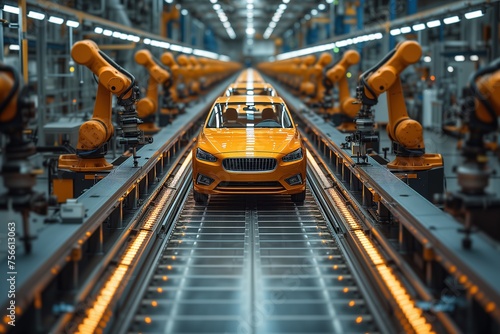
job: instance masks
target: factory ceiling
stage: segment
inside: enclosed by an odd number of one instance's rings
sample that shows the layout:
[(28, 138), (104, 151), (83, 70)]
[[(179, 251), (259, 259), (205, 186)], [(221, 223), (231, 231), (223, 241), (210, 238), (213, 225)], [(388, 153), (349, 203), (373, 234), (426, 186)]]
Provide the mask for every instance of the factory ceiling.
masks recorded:
[(293, 27), (295, 23), (298, 23), (306, 17), (311, 18), (311, 11), (317, 10), (317, 17), (327, 16), (329, 9), (328, 2), (334, 1), (301, 0), (302, 1), (292, 0), (209, 0), (202, 1), (196, 0), (179, 0), (178, 3), (180, 4), (184, 14), (188, 11), (190, 15), (200, 20), (214, 31), (220, 38), (227, 39), (237, 39), (239, 40), (248, 38), (262, 39), (274, 38), (278, 36), (282, 36), (284, 32)]

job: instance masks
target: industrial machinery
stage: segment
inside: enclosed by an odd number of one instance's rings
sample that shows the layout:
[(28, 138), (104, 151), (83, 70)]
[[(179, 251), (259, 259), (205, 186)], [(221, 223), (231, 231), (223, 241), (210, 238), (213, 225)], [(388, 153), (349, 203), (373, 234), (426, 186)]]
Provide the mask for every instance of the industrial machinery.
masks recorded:
[(190, 94), (194, 96), (196, 96), (200, 94), (202, 85), (201, 86), (202, 72), (202, 67), (195, 56), (191, 56), (188, 58), (191, 63), (192, 67), (191, 68), (191, 76), (194, 80), (191, 80), (189, 90), (190, 88)]
[(299, 73), (300, 81), (296, 81), (296, 88), (298, 88), (298, 93), (300, 93), (303, 97), (313, 93), (314, 88), (313, 84), (309, 81), (310, 71), (315, 62), (316, 58), (314, 55), (303, 56), (301, 64), (299, 66)]
[(98, 89), (92, 118), (81, 125), (79, 135), (76, 154), (66, 154), (59, 157), (58, 167), (61, 174), (59, 178), (54, 180), (54, 192), (58, 197), (59, 203), (69, 198), (78, 197), (85, 189), (91, 186), (114, 167), (106, 161), (105, 156), (108, 150), (108, 144), (114, 132), (112, 121), (112, 95), (117, 95), (117, 104), (124, 109), (120, 113), (120, 119), (122, 135), (119, 142), (128, 146), (133, 153), (134, 165), (137, 165), (136, 146), (152, 142), (152, 137), (145, 137), (138, 127), (141, 121), (137, 116), (135, 105), (139, 97), (139, 89), (132, 74), (128, 72), (117, 64), (97, 47), (92, 40), (83, 40), (74, 44), (71, 51), (72, 58), (79, 64), (87, 66), (98, 78)]
[(166, 52), (162, 54), (160, 59), (162, 63), (170, 69), (171, 75), (171, 79), (169, 85), (164, 86), (164, 92), (162, 104), (159, 117), (159, 125), (162, 126), (168, 125), (175, 116), (180, 113), (184, 113), (185, 105), (180, 103), (180, 98), (178, 92), (178, 88), (181, 83), (180, 78), (180, 69), (173, 56), (171, 52)]
[(168, 70), (162, 68), (154, 58), (149, 50), (144, 49), (136, 52), (135, 57), (135, 61), (139, 64), (144, 66), (148, 71), (150, 76), (148, 82), (146, 97), (139, 100), (137, 104), (137, 109), (138, 115), (144, 123), (139, 125), (139, 128), (146, 134), (152, 134), (156, 133), (160, 130), (155, 123), (156, 115), (158, 108), (158, 85), (162, 84), (166, 93), (171, 84), (171, 76)]
[[(24, 243), (26, 253), (31, 253), (31, 241), (34, 237), (29, 232), (29, 218), (30, 212), (46, 215), (48, 202), (44, 195), (33, 190), (36, 183), (36, 177), (42, 171), (33, 167), (29, 159), (36, 151), (33, 142), (25, 138), (24, 131), (30, 118), (34, 117), (34, 105), (29, 101), (26, 87), (22, 87), (21, 80), (14, 68), (0, 63), (0, 131), (7, 136), (8, 140), (4, 151), (3, 162), (1, 172), (7, 193), (0, 196), (0, 205), (2, 209), (12, 209), (21, 213), (23, 222), (23, 234), (21, 239)], [(8, 227), (10, 232), (19, 233), (16, 229), (13, 221)]]
[(464, 117), (468, 126), (468, 136), (462, 148), (463, 163), (456, 168), (457, 177), (460, 190), (456, 192), (447, 194), (445, 198), (445, 210), (451, 213), (463, 223), (465, 236), (463, 240), (463, 248), (470, 248), (472, 244), (470, 236), (475, 226), (486, 232), (488, 236), (500, 241), (500, 233), (498, 227), (498, 218), (500, 214), (500, 199), (494, 194), (486, 192), (490, 177), (494, 172), (488, 167), (487, 147), (485, 137), (498, 129), (498, 118), (500, 114), (500, 58), (471, 75), (469, 84), (473, 94), (463, 105)]
[[(346, 139), (352, 144), (353, 153), (361, 158), (366, 157), (367, 151), (367, 144), (377, 143), (378, 139), (374, 135), (373, 113), (371, 109), (378, 101), (377, 97), (387, 91), (388, 115), (389, 121), (386, 128), (389, 137), (392, 143), (392, 149), (395, 155), (395, 159), (387, 164), (388, 168), (396, 173), (400, 173), (407, 179), (409, 184), (423, 196), (431, 201), (435, 193), (442, 193), (444, 175), (442, 158), (440, 154), (433, 154), (425, 153), (425, 146), (423, 136), (423, 128), (419, 122), (409, 118), (406, 107), (400, 78), (400, 74), (411, 64), (415, 63), (420, 59), (422, 52), (420, 45), (414, 41), (406, 41), (401, 43), (378, 63), (360, 76), (360, 81), (357, 89), (358, 99), (362, 106), (356, 121), (356, 131)], [(411, 176), (407, 176), (410, 171)]]
[[(331, 106), (325, 107), (325, 112), (330, 115), (335, 125), (338, 124), (337, 129), (343, 132), (354, 132), (356, 129), (354, 121), (355, 118), (360, 109), (359, 104), (353, 103), (357, 100), (350, 96), (347, 77), (347, 71), (349, 67), (358, 63), (360, 59), (360, 56), (358, 52), (354, 50), (348, 50), (343, 55), (341, 59), (331, 68), (327, 71), (324, 80), (327, 91), (330, 91), (336, 83), (338, 86), (338, 106), (334, 107), (332, 102)], [(331, 94), (327, 92), (325, 97)]]
[(319, 107), (321, 102), (324, 98), (325, 94), (325, 88), (323, 82), (323, 76), (324, 70), (331, 62), (333, 58), (330, 53), (325, 52), (320, 55), (317, 62), (310, 68), (309, 73), (309, 80), (306, 86), (307, 94), (307, 102), (309, 106), (313, 107)]

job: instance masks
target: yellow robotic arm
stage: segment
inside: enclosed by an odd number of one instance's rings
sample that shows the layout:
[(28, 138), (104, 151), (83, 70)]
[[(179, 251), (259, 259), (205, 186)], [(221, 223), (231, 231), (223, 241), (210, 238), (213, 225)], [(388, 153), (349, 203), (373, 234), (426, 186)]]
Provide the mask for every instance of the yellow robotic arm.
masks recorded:
[(87, 66), (98, 78), (98, 89), (92, 118), (88, 121), (82, 124), (79, 131), (79, 138), (77, 146), (77, 150), (84, 152), (94, 151), (106, 143), (111, 137), (114, 131), (112, 123), (112, 93), (123, 99), (130, 98), (132, 91), (132, 80), (114, 67), (104, 58), (97, 45), (93, 41), (87, 40), (76, 42), (71, 51), (72, 58), (79, 64)]
[(442, 165), (442, 159), (440, 155), (425, 155), (425, 148), (423, 136), (423, 129), (420, 123), (409, 118), (406, 107), (400, 78), (400, 74), (410, 65), (415, 63), (420, 59), (422, 52), (420, 45), (414, 41), (406, 41), (401, 43), (378, 64), (372, 69), (362, 75), (360, 79), (362, 84), (361, 91), (363, 105), (373, 105), (377, 103), (377, 97), (382, 93), (387, 92), (389, 122), (386, 127), (389, 137), (393, 143), (396, 159), (388, 164), (389, 168), (412, 170), (427, 170)]
[(171, 52), (166, 52), (161, 55), (160, 62), (169, 68), (171, 75), (170, 85), (164, 85), (164, 89), (163, 104), (161, 108), (160, 115), (160, 126), (164, 126), (168, 125), (175, 116), (180, 113), (184, 113), (184, 106), (180, 104), (180, 98), (177, 91), (180, 81), (181, 72), (180, 68)]
[(134, 105), (137, 97), (137, 90), (133, 76), (121, 68), (98, 48), (95, 42), (87, 39), (76, 43), (72, 47), (71, 54), (75, 62), (88, 67), (98, 77), (98, 89), (92, 118), (81, 125), (79, 131), (79, 137), (77, 145), (77, 156), (71, 155), (61, 155), (59, 161), (59, 168), (69, 169), (73, 171), (95, 171), (112, 169), (112, 165), (105, 160), (104, 156), (107, 152), (107, 143), (113, 134), (114, 130), (112, 123), (112, 94), (118, 95), (119, 104), (126, 106)]
[(360, 107), (359, 104), (355, 104), (356, 99), (350, 96), (348, 82), (346, 74), (349, 67), (360, 62), (360, 56), (358, 52), (354, 50), (348, 50), (343, 55), (340, 61), (337, 63), (330, 69), (326, 73), (326, 78), (333, 84), (337, 83), (338, 87), (339, 101), (338, 108), (333, 110), (334, 113), (341, 115), (342, 119), (342, 123), (337, 128), (342, 131), (347, 132), (351, 132), (355, 131), (355, 125), (353, 121), (359, 111)]
[(313, 91), (310, 96), (310, 100), (308, 101), (309, 105), (313, 106), (317, 106), (318, 103), (323, 100), (325, 92), (325, 88), (323, 84), (323, 73), (324, 69), (327, 65), (331, 63), (332, 59), (332, 54), (325, 52), (320, 55), (318, 60), (311, 69), (310, 73), (310, 77), (309, 79), (312, 84), (313, 82)]
[(170, 73), (159, 65), (154, 59), (150, 51), (144, 49), (136, 52), (135, 57), (135, 61), (146, 68), (150, 76), (148, 82), (146, 97), (139, 100), (137, 104), (137, 108), (138, 116), (145, 122), (138, 127), (146, 133), (152, 134), (158, 132), (159, 128), (154, 124), (155, 120), (155, 114), (158, 109), (158, 85), (162, 84), (171, 79)]
[[(15, 117), (17, 113), (17, 101), (19, 86), (19, 79), (16, 81), (14, 77), (15, 73), (10, 67), (5, 67), (5, 72), (4, 70), (0, 71), (0, 124), (11, 122)], [(2, 64), (2, 69), (4, 67)], [(12, 73), (8, 72), (12, 71)]]

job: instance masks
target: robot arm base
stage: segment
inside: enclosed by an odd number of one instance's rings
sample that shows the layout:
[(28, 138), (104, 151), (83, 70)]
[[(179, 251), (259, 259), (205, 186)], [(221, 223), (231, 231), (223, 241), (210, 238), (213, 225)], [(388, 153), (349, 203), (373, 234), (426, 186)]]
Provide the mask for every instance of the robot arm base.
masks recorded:
[(424, 154), (420, 156), (409, 156), (405, 157), (401, 156), (397, 156), (394, 160), (387, 164), (387, 168), (392, 170), (413, 171), (419, 171), (428, 170), (441, 167), (443, 166), (443, 160), (441, 154)]
[(84, 172), (103, 171), (110, 170), (114, 167), (112, 164), (108, 163), (104, 157), (94, 158), (83, 158), (75, 154), (66, 154), (59, 157), (58, 168), (63, 169), (70, 170), (76, 172)]

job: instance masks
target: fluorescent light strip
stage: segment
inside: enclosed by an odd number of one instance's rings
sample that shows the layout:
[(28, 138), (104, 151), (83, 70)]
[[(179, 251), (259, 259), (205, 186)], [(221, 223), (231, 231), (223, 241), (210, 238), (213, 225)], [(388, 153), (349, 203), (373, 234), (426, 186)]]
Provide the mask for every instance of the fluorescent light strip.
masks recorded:
[(7, 12), (15, 14), (19, 14), (20, 10), (19, 12), (19, 7), (16, 7), (8, 5), (4, 5), (3, 9), (6, 13)]
[(206, 50), (194, 49), (193, 52), (193, 54), (197, 56), (204, 57), (208, 58), (217, 59), (218, 56), (219, 55), (213, 52), (207, 51)]
[(482, 10), (476, 10), (476, 11), (465, 13), (465, 15), (464, 15), (466, 19), (472, 19), (476, 18), (481, 17), (485, 14), (482, 13)]
[(401, 29), (397, 28), (395, 29), (390, 30), (390, 34), (393, 36), (396, 36), (401, 34)]
[(9, 45), (9, 50), (15, 51), (19, 51), (20, 50), (20, 46), (16, 44), (13, 44)]
[(170, 47), (171, 50), (174, 51), (180, 51), (178, 52), (182, 51), (183, 47), (179, 45), (171, 44)]
[(101, 34), (103, 33), (104, 29), (100, 27), (96, 27), (94, 30), (94, 33)]
[(39, 20), (43, 20), (45, 18), (45, 14), (30, 10), (27, 16), (33, 19)]
[(424, 23), (419, 23), (421, 24), (416, 24), (412, 26), (413, 30), (416, 31), (424, 30), (426, 27)]
[(50, 16), (48, 21), (55, 24), (61, 25), (64, 21), (64, 19), (59, 17), (54, 16)]
[(436, 27), (441, 25), (441, 21), (439, 20), (435, 20), (427, 22), (427, 24), (426, 24), (428, 28), (431, 28)]
[(80, 23), (78, 21), (68, 20), (67, 19), (66, 25), (70, 27), (75, 28), (79, 27)]
[(407, 26), (400, 28), (401, 32), (402, 33), (404, 34), (412, 32), (411, 31), (411, 27)]
[(451, 24), (456, 23), (460, 21), (460, 18), (457, 16), (453, 16), (451, 17), (450, 17), (443, 19), (443, 22), (448, 25), (449, 24)]

